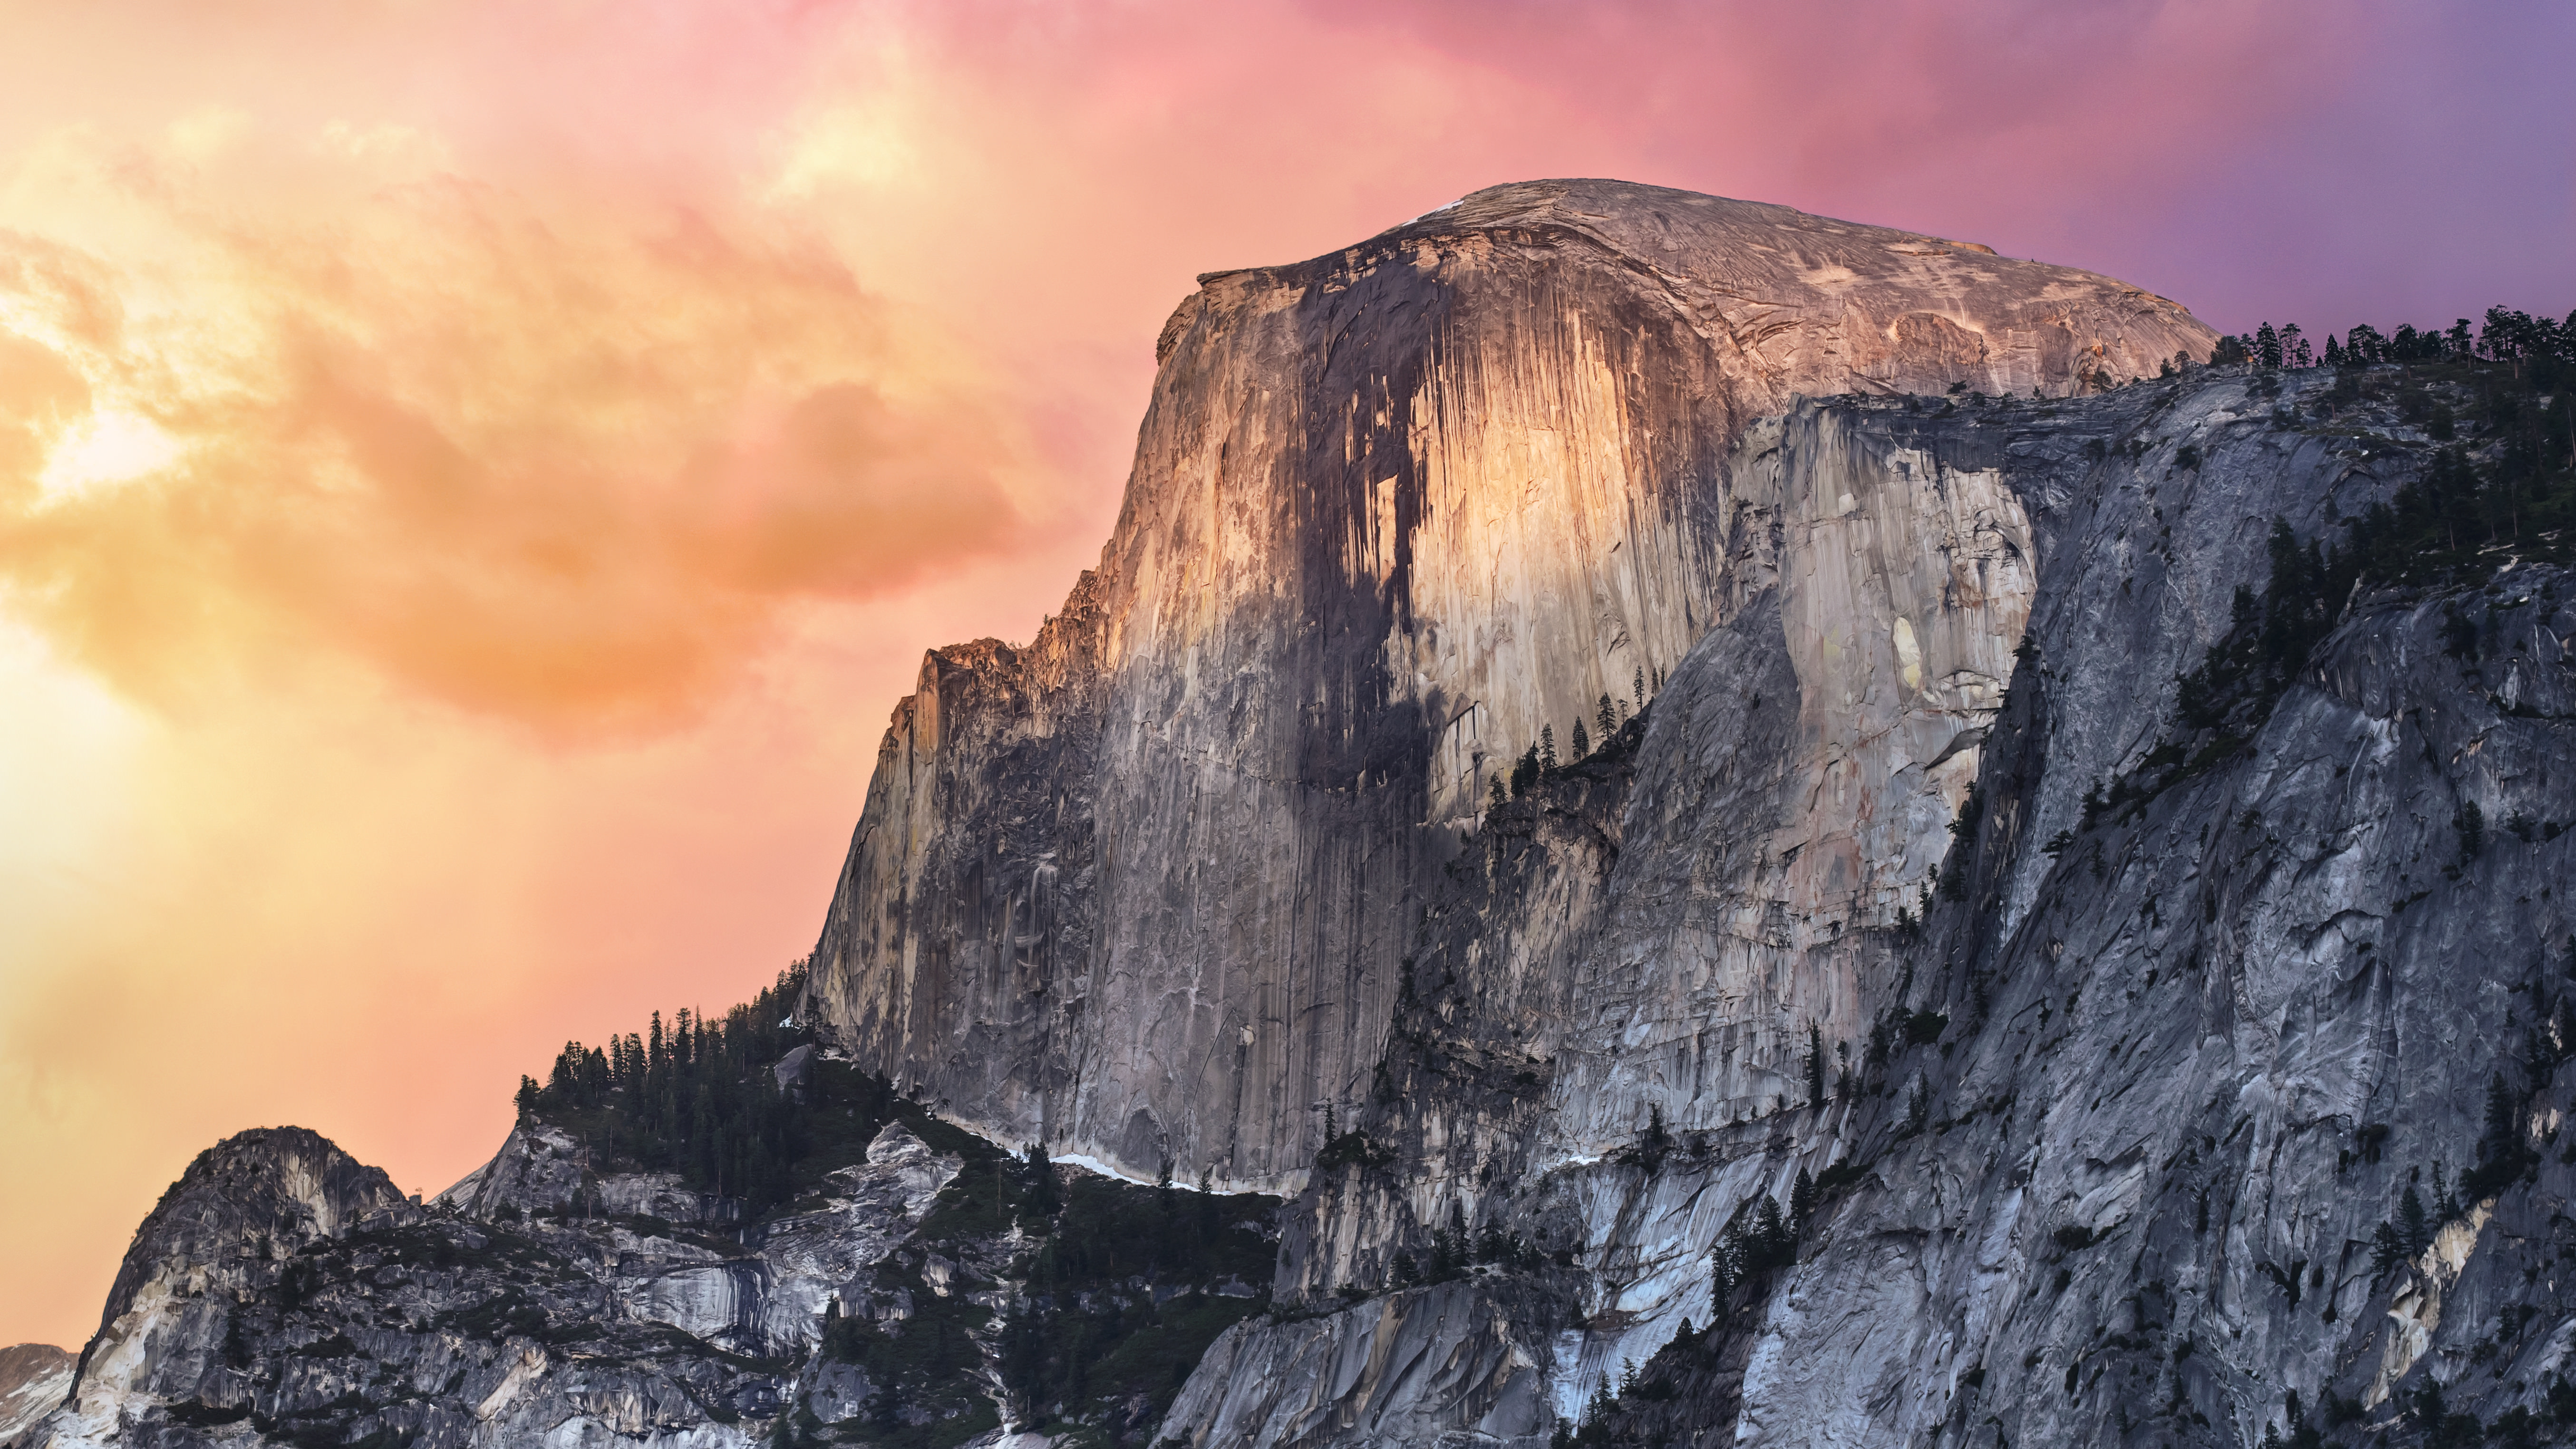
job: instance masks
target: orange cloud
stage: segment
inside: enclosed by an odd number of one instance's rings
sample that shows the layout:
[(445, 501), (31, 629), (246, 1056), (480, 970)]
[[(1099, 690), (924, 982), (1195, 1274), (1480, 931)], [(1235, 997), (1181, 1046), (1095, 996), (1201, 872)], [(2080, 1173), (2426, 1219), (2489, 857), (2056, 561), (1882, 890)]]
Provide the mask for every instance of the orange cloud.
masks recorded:
[[(0, 575), (22, 609), (89, 665), (141, 696), (166, 697), (249, 651), (336, 650), (434, 697), (551, 724), (660, 719), (687, 708), (761, 642), (778, 607), (803, 598), (865, 598), (1018, 542), (1027, 520), (1007, 481), (1018, 463), (1004, 420), (988, 416), (934, 342), (813, 245), (733, 234), (692, 211), (552, 205), (438, 172), (382, 180), (375, 168), (419, 161), (416, 137), (364, 145), (330, 132), (323, 160), (288, 168), (212, 124), (154, 152), (61, 139), (39, 163), (79, 236), (0, 239)], [(49, 477), (44, 463), (68, 435), (101, 418), (157, 443), (166, 460), (128, 477)], [(268, 205), (244, 207), (221, 186), (238, 178)]]

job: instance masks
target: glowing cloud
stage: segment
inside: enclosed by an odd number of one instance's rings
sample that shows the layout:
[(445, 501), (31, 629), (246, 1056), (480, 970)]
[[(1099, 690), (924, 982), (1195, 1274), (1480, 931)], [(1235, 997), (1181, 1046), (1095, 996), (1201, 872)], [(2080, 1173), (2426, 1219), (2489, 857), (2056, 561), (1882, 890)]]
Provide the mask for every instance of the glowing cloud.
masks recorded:
[(174, 127), (170, 145), (145, 151), (61, 135), (7, 188), (18, 207), (87, 221), (64, 238), (0, 237), (0, 500), (0, 582), (82, 660), (144, 697), (162, 697), (246, 648), (338, 649), (436, 697), (543, 721), (668, 713), (760, 644), (770, 613), (795, 598), (863, 598), (1012, 542), (1023, 521), (1006, 479), (1016, 465), (1006, 420), (991, 415), (927, 338), (815, 247), (733, 235), (694, 211), (540, 205), (421, 165), (440, 151), (417, 133), (326, 129), (313, 147), (267, 146), (228, 116)]

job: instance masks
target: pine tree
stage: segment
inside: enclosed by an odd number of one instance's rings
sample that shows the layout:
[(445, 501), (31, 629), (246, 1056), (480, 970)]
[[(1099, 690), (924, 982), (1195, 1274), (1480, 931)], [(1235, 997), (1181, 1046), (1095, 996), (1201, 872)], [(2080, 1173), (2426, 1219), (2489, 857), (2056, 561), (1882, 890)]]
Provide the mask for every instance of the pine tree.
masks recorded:
[(1539, 766), (1542, 774), (1552, 772), (1559, 767), (1553, 740), (1552, 727), (1543, 723), (1539, 743)]
[(1646, 696), (1646, 680), (1643, 666), (1638, 666), (1632, 685), (1636, 707), (1640, 710), (1644, 708)]
[(1804, 1237), (1815, 1205), (1815, 1186), (1809, 1173), (1803, 1165), (1797, 1173), (1793, 1183), (1790, 1210), (1790, 1230), (1793, 1236)]
[(1579, 718), (1574, 723), (1571, 737), (1572, 759), (1579, 762), (1588, 757), (1591, 752), (1591, 746), (1585, 722)]
[(1490, 807), (1499, 808), (1507, 803), (1508, 797), (1503, 775), (1499, 771), (1490, 778)]
[(1601, 740), (1606, 744), (1618, 727), (1618, 720), (1611, 695), (1605, 691), (1599, 698), (1595, 719)]
[(1783, 1266), (1794, 1260), (1794, 1238), (1785, 1223), (1777, 1198), (1766, 1194), (1756, 1204), (1756, 1220), (1753, 1231), (1763, 1250), (1760, 1261), (1763, 1266)]
[(1025, 1150), (1023, 1165), (1029, 1191), (1027, 1203), (1031, 1210), (1043, 1216), (1052, 1216), (1060, 1205), (1055, 1174), (1047, 1155), (1040, 1144), (1032, 1141)]
[(1809, 1033), (1809, 1048), (1806, 1061), (1809, 1106), (1813, 1108), (1822, 1108), (1825, 1102), (1826, 1089), (1820, 1027), (1811, 1021)]
[(2492, 1074), (2485, 1105), (2484, 1133), (2477, 1150), (2480, 1161), (2497, 1161), (2515, 1156), (2520, 1134), (2516, 1130), (2516, 1103), (2501, 1073)]
[(2401, 1198), (2396, 1229), (2400, 1248), (2406, 1258), (2418, 1256), (2430, 1244), (2432, 1233), (2424, 1204), (2415, 1187), (2409, 1184)]

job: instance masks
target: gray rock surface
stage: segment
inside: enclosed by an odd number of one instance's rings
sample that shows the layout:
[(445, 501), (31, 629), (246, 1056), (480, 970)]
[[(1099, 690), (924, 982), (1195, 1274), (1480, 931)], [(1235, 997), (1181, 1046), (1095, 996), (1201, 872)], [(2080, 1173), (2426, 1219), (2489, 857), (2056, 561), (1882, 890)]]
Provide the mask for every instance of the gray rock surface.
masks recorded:
[[(1364, 1092), (1391, 1019), (1404, 938), (1499, 772), (1534, 742), (1672, 669), (1791, 557), (1816, 570), (1785, 595), (1784, 631), (1832, 641), (1806, 726), (1826, 732), (1794, 767), (1831, 788), (1837, 846), (1780, 865), (1791, 892), (1840, 901), (1857, 869), (1891, 892), (1974, 770), (1973, 753), (1946, 749), (1988, 712), (2030, 591), (2016, 502), (1976, 468), (1880, 487), (1856, 512), (1839, 497), (1787, 497), (1746, 430), (1803, 394), (1978, 390), (2064, 395), (2207, 355), (2212, 335), (2174, 304), (2096, 274), (1997, 257), (1989, 249), (1748, 203), (1599, 180), (1494, 187), (1346, 250), (1299, 265), (1210, 274), (1172, 316), (1121, 517), (1100, 563), (1025, 650), (987, 641), (933, 652), (888, 733), (816, 956), (812, 1006), (843, 1049), (1005, 1139), (1041, 1139), (1145, 1173), (1166, 1157), (1230, 1183), (1293, 1189), (1318, 1143), (1321, 1103)], [(1884, 656), (1905, 652), (1921, 688), (1846, 699)], [(1713, 939), (1697, 973), (1737, 971)], [(1957, 612), (1925, 606), (1966, 592), (1981, 602)], [(1888, 637), (1891, 617), (1934, 632)], [(1887, 568), (1844, 568), (1876, 548)]]
[[(1804, 894), (1778, 862), (1830, 844), (1831, 790), (1797, 760), (1814, 742), (1818, 645), (1787, 643), (1801, 581), (1830, 571), (1791, 559), (1677, 668), (1642, 725), (1489, 818), (1407, 939), (1413, 975), (1375, 1092), (1344, 1115), (1380, 1152), (1313, 1181), (1290, 1219), (1277, 1293), (1324, 1316), (1240, 1328), (1223, 1355), (1238, 1390), (1185, 1397), (1164, 1432), (1189, 1444), (1422, 1442), (1434, 1430), (1533, 1443), (1640, 1365), (1645, 1388), (1606, 1406), (1610, 1443), (2254, 1443), (2302, 1409), (2412, 1435), (2402, 1407), (2435, 1381), (2454, 1415), (2546, 1414), (2576, 1328), (2560, 1289), (2576, 1175), (2556, 1136), (2575, 1095), (2553, 1010), (2576, 986), (2565, 887), (2576, 807), (2576, 578), (2535, 565), (2450, 595), (2361, 595), (2246, 749), (2086, 827), (2086, 793), (2134, 772), (2176, 724), (2176, 679), (2228, 628), (2234, 588), (2264, 585), (2270, 520), (2310, 538), (2416, 475), (2428, 450), (2385, 410), (2302, 428), (2273, 409), (2314, 404), (2330, 374), (2269, 381), (2203, 371), (2072, 405), (1802, 402), (1783, 421), (1777, 470), (1788, 497), (1866, 500), (1906, 479), (1981, 473), (2019, 503), (2029, 642), (1981, 722), (1978, 826), (1956, 849), (1959, 891), (1907, 926), (1892, 911), (1941, 866), (1916, 835), (1851, 836), (1874, 866)], [(1386, 1302), (1437, 1292), (1454, 1320), (1498, 1323), (1484, 1356), (1524, 1364), (1554, 1414), (1503, 1422), (1474, 1400), (1393, 1372), (1319, 1368), (1402, 1360)], [(1712, 1333), (1712, 1247), (1740, 1205), (1790, 1194), (1800, 1168), (1827, 1183), (1792, 1266), (1760, 1273)], [(2534, 1156), (2405, 1263), (2376, 1269), (2372, 1241), (2412, 1183), (2430, 1207), (2501, 1132)], [(1450, 1226), (1533, 1246), (1437, 1289), (1399, 1287)], [(1851, 1084), (1808, 1106), (1797, 1044), (1808, 1028), (1855, 1051)], [(1891, 648), (1843, 698), (1916, 688)], [(1926, 1022), (1877, 1061), (1845, 1022)], [(2523, 824), (2463, 856), (2461, 805)], [(2510, 1123), (2487, 1123), (2490, 1081), (2537, 1088)], [(1640, 1130), (1660, 1110), (1675, 1140), (1649, 1162)], [(1906, 800), (1899, 768), (1873, 798)]]
[(552, 1128), (521, 1128), (486, 1166), (426, 1206), (402, 1198), (384, 1176), (301, 1128), (247, 1132), (203, 1153), (141, 1228), (76, 1380), (65, 1362), (40, 1413), (20, 1417), (10, 1442), (25, 1446), (329, 1442), (391, 1446), (646, 1445), (714, 1449), (758, 1443), (809, 1372), (832, 1372), (809, 1358), (828, 1298), (860, 1287), (918, 1222), (957, 1167), (896, 1122), (877, 1135), (863, 1162), (828, 1175), (823, 1192), (745, 1239), (734, 1232), (735, 1204), (680, 1191), (665, 1175), (583, 1172), (571, 1140)]
[(0, 1348), (0, 1443), (7, 1440), (59, 1406), (70, 1388), (75, 1360), (72, 1354), (51, 1345), (29, 1343)]

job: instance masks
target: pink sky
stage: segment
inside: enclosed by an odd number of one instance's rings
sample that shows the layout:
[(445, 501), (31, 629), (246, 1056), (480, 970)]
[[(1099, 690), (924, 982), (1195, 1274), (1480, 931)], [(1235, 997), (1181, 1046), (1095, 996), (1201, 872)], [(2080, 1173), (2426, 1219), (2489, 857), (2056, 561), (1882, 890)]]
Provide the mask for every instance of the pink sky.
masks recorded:
[(2497, 303), (2563, 314), (2576, 304), (2576, 11), (2555, 3), (1247, 4), (809, 4), (262, 0), (73, 6), (0, 1), (0, 718), (0, 1340), (83, 1341), (132, 1227), (196, 1150), (238, 1128), (295, 1121), (432, 1192), (479, 1162), (507, 1128), (511, 1087), (565, 1039), (632, 1027), (648, 1009), (734, 1002), (811, 944), (889, 709), (928, 646), (988, 633), (1025, 639), (1107, 534), (1164, 318), (1200, 271), (1314, 255), (1504, 179), (1599, 174), (1788, 204), (2108, 272), (2183, 301), (2218, 328), (2444, 322)]

